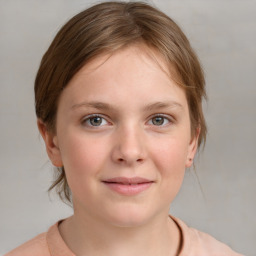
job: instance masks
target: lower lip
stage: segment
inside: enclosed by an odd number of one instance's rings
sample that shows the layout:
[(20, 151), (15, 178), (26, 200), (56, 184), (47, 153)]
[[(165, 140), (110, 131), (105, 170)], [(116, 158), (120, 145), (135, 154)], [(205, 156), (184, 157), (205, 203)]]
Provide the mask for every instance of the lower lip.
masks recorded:
[(104, 182), (104, 184), (112, 190), (120, 194), (129, 196), (136, 195), (146, 190), (151, 186), (153, 182), (150, 182), (138, 184), (134, 184), (130, 185), (118, 183), (110, 183)]

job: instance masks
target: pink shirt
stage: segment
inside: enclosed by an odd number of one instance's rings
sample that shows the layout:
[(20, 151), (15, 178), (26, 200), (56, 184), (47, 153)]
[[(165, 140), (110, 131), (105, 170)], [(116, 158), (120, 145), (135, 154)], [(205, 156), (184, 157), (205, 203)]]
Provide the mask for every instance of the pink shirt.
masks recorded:
[[(180, 220), (176, 218), (172, 217), (172, 218), (177, 224), (182, 232), (183, 244), (181, 252), (178, 256), (243, 256), (237, 253), (232, 250), (226, 245), (218, 241), (209, 235), (192, 228), (189, 228), (185, 223)], [(30, 240), (17, 248), (6, 254), (5, 256), (71, 256), (76, 256), (67, 246), (63, 240), (59, 232), (58, 226), (61, 220), (54, 225), (49, 228), (48, 232), (43, 233)]]

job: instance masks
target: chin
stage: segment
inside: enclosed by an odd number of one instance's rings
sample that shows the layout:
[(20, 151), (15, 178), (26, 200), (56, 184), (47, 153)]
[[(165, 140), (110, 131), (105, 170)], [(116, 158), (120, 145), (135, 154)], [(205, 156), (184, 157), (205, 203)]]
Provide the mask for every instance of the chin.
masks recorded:
[(145, 225), (150, 222), (151, 219), (152, 221), (153, 216), (152, 212), (148, 211), (144, 208), (140, 207), (124, 207), (117, 209), (113, 209), (104, 216), (108, 218), (109, 223), (117, 227), (137, 227)]

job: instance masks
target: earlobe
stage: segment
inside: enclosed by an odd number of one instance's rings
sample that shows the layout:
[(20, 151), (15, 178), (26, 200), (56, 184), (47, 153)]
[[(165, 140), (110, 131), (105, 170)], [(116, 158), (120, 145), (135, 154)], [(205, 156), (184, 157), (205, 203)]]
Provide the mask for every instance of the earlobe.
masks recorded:
[(199, 135), (200, 135), (200, 128), (197, 128), (196, 131), (195, 135), (192, 138), (189, 145), (188, 149), (188, 153), (185, 167), (188, 168), (192, 166), (193, 162), (193, 160), (197, 151)]
[(57, 167), (62, 167), (63, 165), (61, 157), (61, 154), (58, 143), (57, 135), (54, 134), (48, 130), (45, 124), (45, 123), (41, 122), (43, 121), (39, 119), (37, 121), (38, 128), (41, 135), (45, 143), (47, 153), (53, 165)]

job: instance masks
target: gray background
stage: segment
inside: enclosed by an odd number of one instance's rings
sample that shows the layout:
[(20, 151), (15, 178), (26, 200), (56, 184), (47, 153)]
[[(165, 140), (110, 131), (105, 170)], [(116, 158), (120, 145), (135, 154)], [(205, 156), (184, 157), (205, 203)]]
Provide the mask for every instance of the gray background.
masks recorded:
[[(208, 140), (204, 152), (200, 154), (196, 166), (197, 178), (193, 169), (187, 172), (182, 190), (174, 202), (171, 210), (172, 214), (179, 217), (192, 226), (207, 232), (229, 245), (234, 249), (247, 255), (256, 255), (256, 169), (255, 165), (256, 151), (256, 42), (256, 0), (168, 0), (155, 0), (153, 3), (177, 21), (185, 31), (202, 62), (206, 75), (209, 100), (205, 105), (205, 113), (209, 128)], [(73, 15), (96, 1), (46, 0), (42, 1), (28, 0), (0, 0), (0, 168), (0, 255), (47, 229), (50, 225), (72, 213), (72, 209), (60, 202), (54, 194), (49, 198), (46, 191), (52, 179), (52, 168), (44, 151), (44, 146), (37, 130), (33, 98), (33, 81), (41, 58), (58, 29)]]

